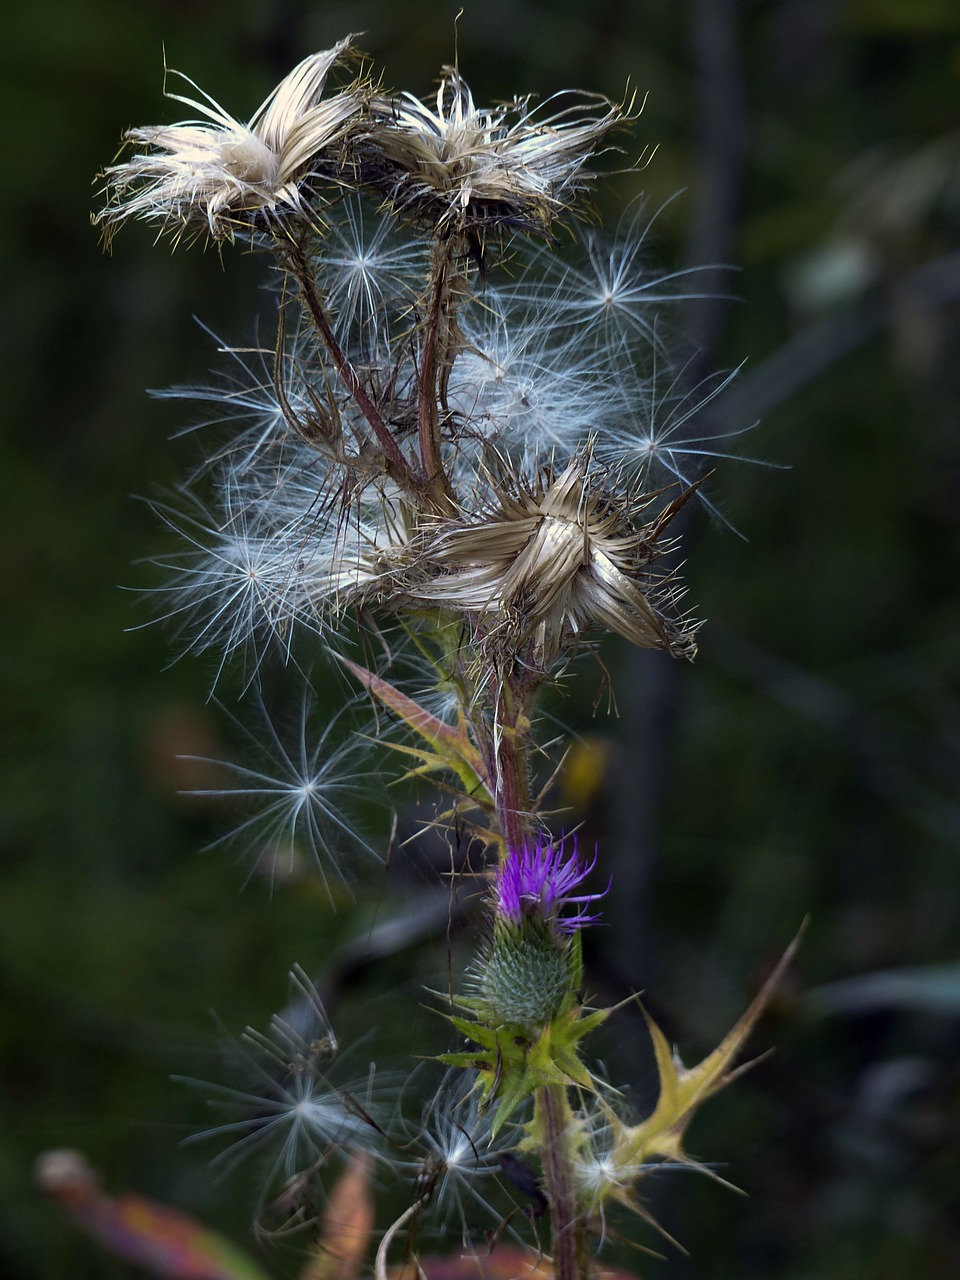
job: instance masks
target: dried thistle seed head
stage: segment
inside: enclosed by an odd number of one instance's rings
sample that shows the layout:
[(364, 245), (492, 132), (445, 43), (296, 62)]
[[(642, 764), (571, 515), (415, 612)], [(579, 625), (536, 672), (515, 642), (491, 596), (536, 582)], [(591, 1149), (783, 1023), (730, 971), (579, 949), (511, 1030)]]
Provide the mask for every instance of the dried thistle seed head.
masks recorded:
[(529, 96), (482, 110), (476, 106), (471, 91), (455, 67), (445, 67), (433, 106), (406, 93), (372, 101), (371, 122), (358, 137), (355, 153), (361, 182), (387, 199), (397, 212), (441, 236), (467, 234), (477, 239), (517, 231), (548, 237), (554, 220), (568, 210), (583, 187), (594, 177), (588, 163), (612, 129), (630, 119), (628, 109), (598, 95), (583, 96), (549, 115), (532, 108)]
[[(664, 519), (638, 529), (632, 518), (631, 504), (597, 485), (589, 474), (589, 457), (585, 453), (572, 460), (559, 475), (545, 469), (532, 483), (508, 471), (490, 479), (494, 498), (481, 516), (438, 528), (424, 555), (440, 573), (416, 589), (419, 597), (502, 623), (497, 633), (534, 639), (535, 651), (547, 658), (591, 629), (612, 631), (642, 647), (665, 649), (672, 656), (693, 658), (695, 625), (675, 611), (680, 595), (671, 574), (655, 574), (651, 567), (673, 544), (658, 537)], [(632, 508), (641, 510), (652, 499), (643, 497)]]
[(161, 234), (170, 233), (176, 241), (205, 234), (215, 241), (232, 240), (238, 230), (250, 226), (256, 215), (302, 208), (302, 185), (319, 159), (326, 154), (332, 160), (349, 121), (357, 115), (367, 95), (359, 81), (337, 94), (320, 100), (331, 68), (354, 52), (349, 36), (328, 50), (311, 55), (295, 67), (268, 96), (246, 124), (239, 122), (181, 72), (172, 72), (198, 93), (198, 99), (166, 91), (164, 96), (193, 108), (202, 118), (168, 126), (152, 126), (130, 129), (124, 136), (125, 145), (147, 149), (104, 171), (106, 205), (93, 219), (102, 227), (106, 244), (120, 225), (131, 219), (159, 223)]

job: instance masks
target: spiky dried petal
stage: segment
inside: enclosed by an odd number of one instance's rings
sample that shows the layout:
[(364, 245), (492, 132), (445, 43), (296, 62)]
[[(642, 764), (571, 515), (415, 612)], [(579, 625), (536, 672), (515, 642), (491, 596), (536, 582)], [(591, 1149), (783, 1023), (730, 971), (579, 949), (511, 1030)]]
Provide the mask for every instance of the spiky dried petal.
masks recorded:
[(107, 204), (94, 218), (108, 243), (116, 229), (129, 219), (155, 222), (177, 242), (184, 236), (208, 235), (214, 241), (232, 240), (238, 230), (248, 226), (255, 215), (302, 208), (301, 187), (319, 156), (332, 158), (349, 122), (356, 116), (367, 96), (359, 84), (321, 100), (330, 69), (353, 52), (350, 36), (330, 48), (306, 57), (273, 90), (246, 124), (237, 120), (183, 74), (171, 71), (199, 94), (197, 99), (166, 91), (165, 96), (195, 109), (202, 118), (168, 126), (150, 126), (131, 129), (124, 135), (124, 144), (146, 149), (106, 169), (103, 191)]
[(485, 109), (477, 107), (468, 85), (455, 67), (444, 67), (434, 107), (406, 93), (372, 102), (372, 121), (358, 140), (356, 155), (361, 182), (384, 196), (399, 213), (442, 236), (467, 233), (476, 238), (516, 231), (548, 237), (554, 220), (566, 211), (593, 176), (588, 164), (612, 129), (629, 119), (629, 110), (600, 96), (583, 97), (547, 116), (532, 109), (529, 96)]
[(414, 590), (419, 597), (503, 623), (498, 633), (533, 637), (536, 652), (548, 657), (589, 630), (610, 630), (643, 647), (664, 649), (673, 656), (692, 657), (695, 651), (694, 627), (687, 619), (672, 617), (679, 595), (669, 575), (656, 577), (650, 567), (670, 547), (657, 536), (662, 523), (637, 528), (625, 503), (594, 483), (589, 476), (589, 457), (581, 454), (558, 475), (546, 470), (532, 485), (516, 476), (501, 476), (496, 483), (497, 497), (486, 512), (439, 529), (424, 555), (440, 572)]

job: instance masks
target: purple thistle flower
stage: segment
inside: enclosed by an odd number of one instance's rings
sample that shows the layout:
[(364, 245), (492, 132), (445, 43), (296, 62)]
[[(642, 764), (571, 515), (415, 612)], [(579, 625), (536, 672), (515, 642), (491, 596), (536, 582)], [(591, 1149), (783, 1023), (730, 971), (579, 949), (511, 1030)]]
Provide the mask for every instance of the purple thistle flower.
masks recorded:
[(548, 842), (540, 835), (535, 845), (510, 850), (507, 858), (497, 870), (495, 881), (497, 912), (513, 924), (520, 924), (525, 917), (538, 916), (551, 923), (558, 932), (571, 934), (583, 927), (600, 921), (600, 914), (591, 915), (579, 908), (573, 915), (562, 915), (564, 908), (571, 904), (581, 908), (601, 899), (609, 890), (610, 884), (600, 893), (577, 894), (573, 892), (587, 877), (597, 863), (596, 851), (590, 864), (584, 865), (578, 857), (576, 838), (572, 837), (573, 851), (568, 857), (564, 855), (564, 837), (558, 843)]

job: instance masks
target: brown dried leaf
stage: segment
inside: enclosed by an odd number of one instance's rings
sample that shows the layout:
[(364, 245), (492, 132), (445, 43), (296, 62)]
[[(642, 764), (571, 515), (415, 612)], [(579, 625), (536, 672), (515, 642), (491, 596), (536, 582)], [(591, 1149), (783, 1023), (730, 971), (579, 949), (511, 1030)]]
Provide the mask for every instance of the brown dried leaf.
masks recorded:
[(371, 1158), (366, 1152), (355, 1152), (331, 1191), (321, 1223), (322, 1236), (299, 1280), (357, 1280), (366, 1257), (375, 1223), (375, 1211), (371, 1189)]

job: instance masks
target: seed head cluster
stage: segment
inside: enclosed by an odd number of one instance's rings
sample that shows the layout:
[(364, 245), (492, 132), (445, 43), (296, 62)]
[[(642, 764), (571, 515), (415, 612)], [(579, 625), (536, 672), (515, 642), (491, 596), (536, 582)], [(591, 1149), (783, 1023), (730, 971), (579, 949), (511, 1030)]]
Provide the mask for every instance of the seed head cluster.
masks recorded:
[(587, 165), (608, 134), (626, 118), (624, 108), (599, 98), (575, 99), (550, 114), (535, 109), (527, 97), (490, 108), (479, 108), (457, 67), (444, 67), (434, 103), (423, 102), (410, 93), (372, 100), (370, 128), (360, 147), (360, 172), (365, 183), (385, 197), (397, 212), (446, 236), (470, 231), (479, 238), (513, 232), (548, 235), (555, 219), (566, 210), (572, 197), (594, 176)]
[[(106, 205), (96, 217), (108, 237), (125, 222), (146, 220), (175, 241), (242, 239), (275, 258), (280, 284), (274, 341), (233, 346), (217, 338), (223, 366), (213, 384), (166, 393), (194, 404), (206, 458), (191, 480), (157, 509), (181, 543), (164, 557), (163, 616), (175, 622), (187, 647), (220, 654), (220, 666), (244, 654), (254, 679), (272, 650), (313, 667), (318, 645), (342, 651), (358, 615), (400, 632), (430, 674), (410, 692), (434, 706), (442, 689), (480, 762), (493, 809), (507, 804), (500, 749), (506, 716), (525, 718), (537, 689), (608, 632), (679, 658), (694, 656), (696, 626), (682, 608), (669, 520), (690, 493), (698, 446), (692, 405), (657, 438), (653, 421), (666, 358), (657, 330), (657, 308), (680, 300), (664, 277), (642, 272), (647, 225), (636, 212), (604, 256), (596, 230), (583, 237), (579, 259), (566, 266), (547, 247), (554, 223), (575, 211), (612, 133), (628, 121), (627, 108), (597, 97), (567, 97), (537, 109), (528, 97), (482, 109), (456, 67), (443, 69), (434, 101), (385, 91), (364, 72), (339, 89), (330, 79), (359, 58), (350, 37), (301, 61), (243, 125), (204, 92), (166, 95), (195, 109), (200, 120), (129, 130), (124, 144), (141, 150), (105, 171)], [(272, 729), (257, 767), (231, 766), (232, 792), (248, 806), (240, 829), (257, 863), (294, 866), (305, 852), (329, 885), (340, 878), (347, 823), (341, 803), (357, 775), (329, 735), (284, 746)]]
[[(431, 1102), (410, 1112), (385, 1075), (346, 1075), (321, 999), (302, 969), (294, 970), (291, 1009), (242, 1041), (243, 1087), (211, 1087), (230, 1119), (204, 1132), (229, 1138), (221, 1164), (262, 1153), (284, 1202), (340, 1164), (397, 1171), (408, 1181), (412, 1202), (382, 1240), (376, 1274), (387, 1275), (386, 1251), (401, 1224), (414, 1233), (431, 1203), (469, 1240), (468, 1207), (492, 1208), (498, 1169), (528, 1198), (531, 1217), (551, 1209), (556, 1275), (586, 1274), (577, 1238), (612, 1196), (626, 1204), (652, 1147), (642, 1126), (617, 1129), (611, 1099), (585, 1106), (598, 1078), (580, 1060), (580, 1042), (607, 1014), (584, 1006), (581, 930), (597, 922), (604, 890), (584, 887), (600, 858), (581, 859), (575, 838), (553, 839), (535, 769), (553, 743), (537, 748), (537, 696), (607, 635), (681, 659), (694, 657), (696, 629), (677, 578), (677, 513), (700, 489), (702, 460), (722, 455), (697, 422), (698, 409), (726, 385), (718, 380), (691, 394), (683, 368), (670, 365), (658, 316), (684, 298), (684, 280), (646, 270), (648, 220), (639, 205), (610, 242), (576, 227), (600, 157), (631, 118), (630, 106), (593, 95), (563, 94), (537, 107), (529, 96), (481, 108), (457, 67), (444, 67), (434, 96), (388, 91), (364, 69), (350, 36), (300, 62), (244, 123), (183, 75), (192, 95), (165, 92), (194, 118), (127, 131), (126, 156), (104, 170), (98, 225), (107, 244), (123, 223), (146, 223), (174, 244), (239, 242), (271, 258), (275, 327), (264, 340), (216, 339), (221, 365), (211, 384), (163, 393), (193, 406), (204, 457), (180, 491), (155, 505), (179, 545), (163, 558), (162, 617), (176, 624), (187, 648), (247, 660), (247, 693), (275, 652), (304, 689), (287, 743), (258, 687), (249, 765), (206, 760), (206, 804), (240, 811), (230, 834), (273, 879), (312, 871), (332, 907), (342, 894), (352, 852), (361, 866), (380, 857), (356, 819), (380, 773), (357, 762), (370, 749), (401, 759), (409, 777), (436, 780), (441, 798), (427, 824), (472, 855), (488, 907), (486, 935), (448, 1016), (463, 1040)], [(338, 680), (355, 679), (377, 709), (376, 731), (351, 735), (325, 699)], [(554, 255), (560, 223), (571, 229), (572, 262)], [(325, 698), (319, 722), (313, 684)], [(582, 1095), (576, 1116), (566, 1090)]]

